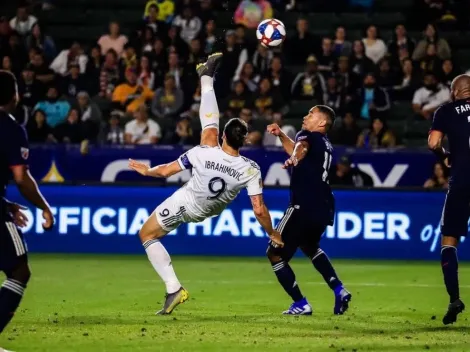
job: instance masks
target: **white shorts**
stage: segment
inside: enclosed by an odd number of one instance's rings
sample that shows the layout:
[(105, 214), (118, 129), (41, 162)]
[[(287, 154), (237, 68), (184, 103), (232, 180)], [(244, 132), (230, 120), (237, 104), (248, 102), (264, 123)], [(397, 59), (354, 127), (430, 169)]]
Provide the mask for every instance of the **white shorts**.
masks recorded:
[(184, 196), (184, 190), (180, 189), (160, 204), (156, 209), (156, 215), (157, 221), (164, 231), (171, 232), (183, 223), (194, 222), (198, 222), (204, 220), (197, 217), (188, 212), (187, 205), (187, 200)]

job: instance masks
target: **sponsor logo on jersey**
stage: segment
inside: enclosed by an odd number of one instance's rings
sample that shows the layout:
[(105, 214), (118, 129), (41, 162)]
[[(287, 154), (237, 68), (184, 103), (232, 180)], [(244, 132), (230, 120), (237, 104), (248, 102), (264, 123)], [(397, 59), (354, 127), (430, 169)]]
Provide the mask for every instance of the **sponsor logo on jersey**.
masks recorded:
[(21, 155), (24, 160), (27, 160), (29, 156), (29, 149), (27, 148), (21, 147), (20, 152), (21, 150)]

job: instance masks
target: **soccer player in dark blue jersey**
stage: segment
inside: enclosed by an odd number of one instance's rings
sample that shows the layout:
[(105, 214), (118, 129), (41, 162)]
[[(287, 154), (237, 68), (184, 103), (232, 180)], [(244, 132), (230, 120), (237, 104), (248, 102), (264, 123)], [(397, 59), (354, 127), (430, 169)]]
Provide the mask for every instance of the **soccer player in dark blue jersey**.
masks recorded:
[[(456, 322), (458, 314), (464, 310), (465, 306), (459, 296), (458, 268), (457, 247), (461, 237), (466, 236), (468, 231), (468, 222), (470, 214), (470, 75), (459, 75), (453, 81), (451, 87), (451, 96), (452, 102), (443, 105), (435, 112), (430, 133), (428, 139), (428, 147), (440, 157), (451, 170), (448, 189), (441, 220), (441, 262), (445, 285), (450, 298), (448, 310), (443, 319), (445, 325)], [(445, 150), (441, 144), (445, 135), (448, 139), (449, 151)]]
[(347, 310), (352, 296), (343, 286), (326, 254), (319, 246), (320, 240), (327, 226), (333, 225), (335, 208), (333, 195), (328, 182), (329, 169), (331, 164), (333, 148), (326, 135), (335, 120), (335, 112), (330, 108), (323, 105), (318, 105), (313, 107), (303, 119), (302, 129), (293, 141), (275, 124), (268, 126), (268, 132), (279, 137), (286, 152), (291, 156), (285, 163), (284, 168), (292, 168), (292, 174), (290, 186), (290, 204), (278, 225), (277, 229), (281, 234), (285, 247), (280, 248), (271, 242), (266, 253), (279, 282), (294, 302), (284, 314), (295, 315), (312, 315), (312, 308), (305, 297), (301, 292), (289, 263), (298, 248), (311, 260), (315, 268), (323, 277), (325, 281), (335, 294), (334, 314), (342, 314)]
[(0, 213), (0, 270), (5, 273), (6, 279), (0, 289), (0, 334), (10, 321), (19, 305), (30, 276), (30, 272), (27, 259), (27, 248), (21, 232), (16, 225), (15, 218), (22, 214), (19, 206), (8, 202), (5, 198), (7, 185), (12, 177), (23, 196), (34, 205), (43, 210), (44, 228), (49, 230), (53, 225), (53, 216), (48, 204), (38, 189), (37, 185), (28, 170), (29, 149), (25, 131), (15, 120), (11, 114), (15, 109), (18, 98), (16, 78), (10, 73), (5, 71), (0, 71)]

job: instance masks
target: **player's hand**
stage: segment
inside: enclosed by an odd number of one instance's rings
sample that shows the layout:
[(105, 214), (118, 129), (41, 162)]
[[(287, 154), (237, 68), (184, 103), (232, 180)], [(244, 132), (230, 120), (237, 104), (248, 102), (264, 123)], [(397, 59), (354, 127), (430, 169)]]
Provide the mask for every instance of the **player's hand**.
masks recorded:
[(14, 223), (19, 227), (22, 228), (22, 227), (26, 227), (28, 222), (28, 219), (23, 211), (28, 209), (28, 208), (22, 205), (15, 203), (10, 203), (9, 205), (8, 203), (8, 208), (13, 218)]
[(281, 130), (278, 124), (274, 123), (267, 126), (267, 129), (268, 133), (272, 134), (276, 136), (279, 136), (281, 134)]
[(132, 159), (129, 159), (129, 168), (135, 171), (144, 176), (147, 176), (148, 174), (149, 166), (145, 164)]
[(291, 167), (294, 167), (298, 165), (298, 159), (295, 157), (293, 156), (288, 159), (287, 159), (282, 167), (283, 169), (287, 169)]
[(44, 220), (42, 226), (46, 232), (47, 230), (51, 230), (54, 225), (54, 217), (50, 209), (48, 208), (44, 210), (43, 209), (42, 216)]
[(280, 232), (276, 230), (272, 230), (274, 231), (269, 235), (271, 242), (272, 245), (277, 248), (281, 248), (284, 247), (284, 243), (282, 240), (282, 238)]
[(444, 159), (443, 161), (444, 165), (448, 168), (451, 168), (451, 164), (450, 159), (448, 154)]

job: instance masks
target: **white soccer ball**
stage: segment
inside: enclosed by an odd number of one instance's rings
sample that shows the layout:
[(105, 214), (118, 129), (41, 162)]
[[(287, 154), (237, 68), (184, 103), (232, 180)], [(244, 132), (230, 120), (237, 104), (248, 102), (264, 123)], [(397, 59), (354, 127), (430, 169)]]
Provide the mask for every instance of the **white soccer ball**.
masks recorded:
[(286, 34), (286, 30), (284, 24), (280, 20), (274, 19), (266, 19), (259, 24), (256, 33), (257, 38), (264, 47), (275, 47), (279, 45), (284, 41)]

